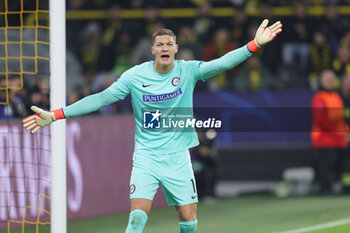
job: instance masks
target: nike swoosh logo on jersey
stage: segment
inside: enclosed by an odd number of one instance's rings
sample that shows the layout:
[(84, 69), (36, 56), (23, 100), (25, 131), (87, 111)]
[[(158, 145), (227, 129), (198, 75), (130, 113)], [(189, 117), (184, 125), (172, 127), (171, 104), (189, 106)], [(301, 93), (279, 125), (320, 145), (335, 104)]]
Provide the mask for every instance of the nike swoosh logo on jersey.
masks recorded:
[(193, 199), (194, 199), (198, 196), (196, 195), (190, 197)]
[(153, 85), (151, 84), (147, 84), (149, 85), (143, 84), (142, 87), (147, 87)]

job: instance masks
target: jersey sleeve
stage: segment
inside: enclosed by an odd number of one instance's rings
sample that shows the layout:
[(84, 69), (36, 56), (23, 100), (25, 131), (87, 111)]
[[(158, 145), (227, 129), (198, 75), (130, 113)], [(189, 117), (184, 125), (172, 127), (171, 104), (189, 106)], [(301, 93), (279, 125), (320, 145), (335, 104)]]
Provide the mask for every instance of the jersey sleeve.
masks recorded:
[(103, 91), (99, 93), (88, 96), (82, 99), (71, 105), (62, 108), (66, 118), (74, 117), (84, 115), (98, 110), (102, 107), (124, 99), (130, 92), (130, 84), (128, 83), (129, 77), (127, 72), (123, 75), (114, 83), (109, 87)]
[(198, 80), (206, 81), (208, 79), (218, 74), (234, 67), (238, 65), (244, 61), (252, 55), (253, 53), (249, 51), (247, 45), (229, 52), (221, 57), (217, 59), (207, 62), (203, 62), (199, 63), (198, 77), (199, 79)]

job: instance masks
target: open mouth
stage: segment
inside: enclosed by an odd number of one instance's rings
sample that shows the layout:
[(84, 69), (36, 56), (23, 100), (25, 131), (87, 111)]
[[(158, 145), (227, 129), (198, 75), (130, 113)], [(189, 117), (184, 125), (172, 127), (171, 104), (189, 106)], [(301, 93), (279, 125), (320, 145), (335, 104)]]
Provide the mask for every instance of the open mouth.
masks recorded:
[(164, 55), (161, 55), (161, 59), (164, 60), (168, 60), (170, 56), (166, 54), (162, 54)]

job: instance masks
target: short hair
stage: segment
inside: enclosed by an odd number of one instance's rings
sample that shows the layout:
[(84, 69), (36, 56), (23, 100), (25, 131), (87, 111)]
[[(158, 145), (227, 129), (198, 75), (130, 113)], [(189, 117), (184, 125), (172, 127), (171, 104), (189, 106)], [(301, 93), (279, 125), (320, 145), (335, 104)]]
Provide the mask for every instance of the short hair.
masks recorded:
[(173, 38), (176, 43), (176, 36), (173, 31), (169, 29), (162, 28), (157, 30), (153, 33), (152, 38), (152, 44), (154, 43), (155, 39), (157, 36), (168, 35), (172, 37), (173, 37)]

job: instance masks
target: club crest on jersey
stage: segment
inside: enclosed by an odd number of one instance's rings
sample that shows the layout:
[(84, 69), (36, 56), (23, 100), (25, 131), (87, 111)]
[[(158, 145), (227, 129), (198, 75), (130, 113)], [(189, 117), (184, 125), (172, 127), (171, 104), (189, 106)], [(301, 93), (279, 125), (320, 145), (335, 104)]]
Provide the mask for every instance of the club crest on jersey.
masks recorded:
[(142, 95), (143, 99), (143, 102), (157, 102), (166, 101), (174, 98), (178, 96), (183, 94), (182, 89), (180, 88), (175, 91), (170, 93), (161, 94), (157, 95), (148, 95), (144, 94)]
[(172, 80), (172, 84), (173, 86), (177, 86), (180, 82), (180, 78), (178, 77), (174, 77)]

